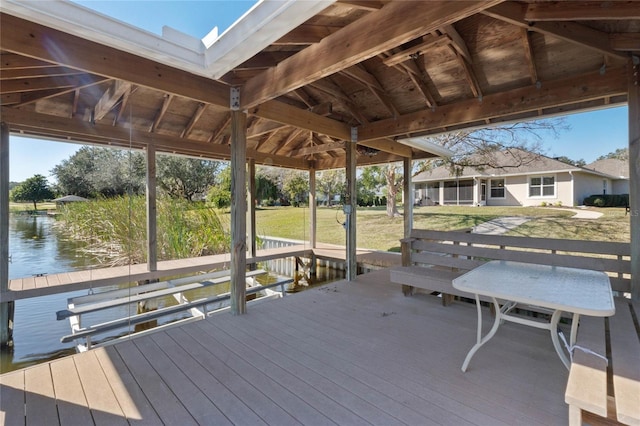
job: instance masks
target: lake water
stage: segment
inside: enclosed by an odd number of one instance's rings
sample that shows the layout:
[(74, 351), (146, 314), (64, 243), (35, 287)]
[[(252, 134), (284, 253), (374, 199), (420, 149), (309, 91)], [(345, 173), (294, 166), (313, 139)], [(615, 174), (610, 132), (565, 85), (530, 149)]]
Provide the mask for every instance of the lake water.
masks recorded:
[[(67, 298), (88, 294), (87, 290), (76, 291), (15, 301), (14, 328), (13, 334), (14, 345), (12, 350), (0, 351), (0, 373), (2, 373), (75, 353), (75, 342), (61, 343), (60, 338), (71, 333), (69, 320), (56, 321), (56, 312), (67, 308)], [(52, 274), (90, 268), (91, 262), (82, 250), (82, 244), (64, 237), (54, 226), (56, 219), (51, 216), (42, 215), (36, 216), (11, 214), (9, 222), (9, 279), (44, 274)], [(135, 312), (135, 306), (126, 305), (120, 307), (89, 314), (83, 317), (87, 324), (94, 324), (126, 316)], [(228, 291), (228, 285), (196, 291), (187, 295), (191, 300)], [(343, 278), (345, 272), (327, 268), (319, 268), (318, 275), (323, 282)], [(187, 313), (170, 316), (157, 321), (161, 324), (187, 317)], [(159, 300), (158, 307), (169, 306), (177, 303), (171, 296)], [(110, 333), (115, 336), (128, 332), (128, 328)], [(117, 287), (105, 287), (98, 291), (104, 291)], [(99, 336), (106, 339), (111, 336)]]

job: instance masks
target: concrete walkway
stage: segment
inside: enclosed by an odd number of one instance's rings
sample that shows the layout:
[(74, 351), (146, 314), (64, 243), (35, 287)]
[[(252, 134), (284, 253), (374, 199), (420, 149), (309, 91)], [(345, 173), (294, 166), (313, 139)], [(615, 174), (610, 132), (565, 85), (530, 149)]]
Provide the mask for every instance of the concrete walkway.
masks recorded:
[(472, 228), (472, 233), (495, 235), (499, 235), (517, 227), (530, 220), (532, 218), (526, 217), (501, 217), (478, 225)]
[[(472, 233), (495, 235), (499, 235), (507, 232), (532, 219), (528, 217), (501, 217), (478, 225), (472, 228)], [(552, 208), (556, 210), (569, 211), (575, 213), (571, 218), (584, 219), (596, 219), (602, 216), (602, 213), (584, 209), (560, 208)]]

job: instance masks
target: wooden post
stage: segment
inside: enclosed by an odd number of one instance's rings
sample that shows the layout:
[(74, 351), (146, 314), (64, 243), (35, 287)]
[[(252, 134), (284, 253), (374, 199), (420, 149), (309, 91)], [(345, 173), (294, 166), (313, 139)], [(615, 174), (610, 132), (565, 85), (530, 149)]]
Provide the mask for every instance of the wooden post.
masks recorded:
[[(232, 175), (231, 188), (231, 251), (230, 255), (231, 265), (231, 281), (230, 285), (231, 301), (231, 314), (238, 315), (246, 313), (246, 212), (247, 208), (246, 191), (246, 124), (247, 118), (246, 113), (239, 110), (231, 110), (231, 171)], [(232, 92), (232, 100), (234, 97)]]
[[(247, 166), (248, 168), (248, 175), (247, 196), (248, 200), (247, 219), (247, 230), (249, 254), (249, 258), (255, 258), (257, 254), (257, 241), (256, 218), (256, 170), (255, 159), (249, 159)], [(254, 262), (250, 266), (251, 271), (257, 269)]]
[(310, 244), (312, 248), (316, 248), (316, 240), (317, 222), (316, 199), (316, 171), (314, 167), (309, 170), (309, 196), (310, 218), (310, 234), (309, 238)]
[(147, 147), (146, 187), (147, 221), (147, 271), (157, 271), (157, 207), (156, 203), (157, 199), (156, 166), (156, 152), (155, 147), (150, 144)]
[[(10, 177), (9, 170), (10, 165), (9, 156), (9, 126), (5, 123), (0, 123), (0, 292), (5, 292), (9, 290), (9, 238), (8, 234), (9, 226), (9, 181)], [(13, 314), (13, 302), (0, 302), (0, 347), (4, 347), (12, 344)]]
[(630, 198), (629, 202), (630, 218), (630, 227), (631, 233), (630, 237), (631, 251), (631, 288), (632, 298), (637, 301), (640, 300), (640, 57), (633, 55), (629, 68), (628, 102), (629, 124), (629, 162)]
[(408, 238), (413, 227), (413, 201), (412, 176), (412, 158), (404, 158), (403, 163), (403, 171), (404, 175), (403, 182), (404, 214), (404, 238)]
[(351, 281), (355, 280), (357, 275), (356, 244), (356, 210), (357, 200), (356, 177), (356, 165), (357, 161), (356, 156), (357, 134), (357, 129), (352, 127), (352, 141), (346, 145), (346, 168), (347, 188), (346, 201), (344, 206), (344, 210), (346, 217), (346, 251), (347, 279)]

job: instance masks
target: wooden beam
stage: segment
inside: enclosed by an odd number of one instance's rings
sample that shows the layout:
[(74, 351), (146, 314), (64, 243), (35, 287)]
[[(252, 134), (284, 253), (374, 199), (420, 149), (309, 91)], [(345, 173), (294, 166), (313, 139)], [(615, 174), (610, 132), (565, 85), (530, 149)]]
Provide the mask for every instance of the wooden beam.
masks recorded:
[(359, 130), (359, 139), (360, 143), (374, 139), (397, 136), (440, 129), (472, 123), (489, 119), (513, 116), (517, 114), (547, 108), (573, 104), (606, 97), (621, 95), (627, 93), (625, 71), (624, 67), (608, 69), (605, 75), (595, 72), (563, 79), (545, 82), (538, 88), (534, 85), (501, 93), (486, 95), (480, 103), (476, 98), (451, 104), (439, 106), (435, 111), (422, 110), (402, 116), (397, 119), (382, 120), (362, 126)]
[(455, 28), (453, 25), (447, 25), (440, 29), (440, 31), (447, 35), (451, 39), (451, 44), (460, 55), (471, 64), (473, 61), (470, 51), (469, 51), (465, 41)]
[(383, 1), (373, 0), (338, 0), (338, 3), (342, 4), (359, 9), (371, 11), (375, 11), (381, 9), (384, 5)]
[(464, 73), (466, 79), (475, 98), (482, 98), (482, 91), (472, 66), (459, 51), (452, 46), (449, 46), (452, 52), (457, 59)]
[(610, 20), (635, 20), (640, 19), (640, 7), (636, 1), (570, 1), (564, 0), (560, 2), (548, 2), (530, 3), (527, 8), (525, 19), (528, 21), (557, 21)]
[(413, 229), (413, 214), (414, 192), (412, 186), (412, 158), (405, 158), (403, 161), (403, 214), (404, 234), (404, 238), (409, 238), (411, 230)]
[(85, 74), (78, 74), (69, 76), (37, 78), (15, 79), (3, 81), (0, 87), (1, 93), (20, 93), (53, 89), (72, 89), (92, 85), (105, 79), (102, 77)]
[[(232, 115), (228, 114), (225, 119), (221, 121), (217, 128), (214, 129), (211, 136), (208, 140), (210, 143), (218, 140), (218, 139), (229, 126), (231, 122), (231, 116)], [(249, 135), (246, 136), (249, 137)]]
[(51, 66), (47, 67), (25, 68), (8, 69), (0, 68), (0, 81), (15, 79), (40, 78), (51, 77), (77, 76), (78, 75), (87, 73), (65, 67), (55, 66)]
[(623, 51), (636, 52), (640, 51), (640, 33), (618, 33), (609, 35), (611, 46), (614, 50)]
[(246, 126), (247, 114), (241, 111), (231, 111), (231, 172), (232, 176), (231, 183), (231, 248), (230, 259), (231, 269), (230, 290), (231, 294), (230, 301), (232, 315), (238, 315), (246, 313), (246, 252), (247, 245), (246, 238), (246, 211), (247, 207), (246, 192)]
[[(316, 171), (313, 167), (309, 169), (309, 204), (310, 212), (309, 235), (309, 240), (311, 248), (316, 248), (317, 244), (317, 213), (316, 190)], [(315, 274), (315, 265), (311, 265), (312, 270), (312, 274)], [(316, 261), (312, 257), (311, 261)]]
[(131, 90), (132, 84), (118, 80), (116, 80), (110, 85), (94, 107), (94, 120), (101, 120), (116, 104), (125, 93)]
[(497, 4), (500, 0), (479, 1), (433, 2), (427, 7), (415, 7), (415, 2), (392, 2), (334, 33), (326, 37), (320, 42), (310, 46), (280, 63), (276, 67), (266, 70), (246, 82), (243, 92), (242, 108), (250, 108), (361, 62), (378, 54), (459, 20)]
[(629, 171), (630, 193), (629, 208), (630, 206), (630, 225), (631, 233), (630, 237), (631, 249), (631, 263), (632, 267), (631, 276), (631, 288), (632, 298), (636, 301), (640, 301), (640, 195), (640, 151), (640, 58), (635, 56), (636, 63), (634, 66), (633, 61), (629, 61), (627, 76), (628, 80), (629, 150)]
[(284, 141), (284, 142), (280, 143), (272, 152), (272, 154), (276, 155), (278, 154), (296, 139), (297, 139), (300, 134), (304, 131), (304, 129), (294, 128)]
[(170, 104), (173, 99), (173, 95), (169, 94), (165, 94), (163, 99), (163, 103), (160, 109), (157, 111), (152, 123), (149, 128), (149, 132), (155, 132), (159, 124), (163, 118), (167, 111)]
[(290, 156), (295, 157), (307, 156), (308, 155), (335, 150), (345, 150), (345, 141), (333, 141), (328, 143), (300, 148), (289, 153)]
[(412, 59), (415, 59), (419, 56), (425, 54), (428, 49), (441, 47), (451, 43), (451, 39), (444, 35), (430, 34), (423, 37), (423, 41), (415, 45), (395, 53), (389, 56), (383, 60), (383, 63), (388, 66), (393, 66), (405, 61)]
[(344, 207), (344, 211), (346, 218), (346, 248), (347, 280), (354, 281), (357, 276), (357, 262), (356, 258), (357, 254), (356, 244), (357, 228), (356, 218), (357, 198), (357, 184), (356, 169), (357, 165), (356, 148), (356, 141), (348, 141), (346, 148), (346, 165), (345, 169), (346, 179), (346, 198)]
[[(7, 123), (3, 121), (0, 124), (0, 292), (5, 293), (9, 290), (9, 196), (10, 162), (10, 138), (9, 127)], [(12, 336), (12, 329), (9, 322), (13, 323), (11, 302), (2, 301), (0, 304), (0, 349), (5, 350), (11, 342)]]
[(290, 32), (273, 43), (273, 45), (308, 45), (316, 43), (320, 41), (332, 32), (328, 27), (321, 25), (315, 25), (303, 24)]
[(0, 68), (3, 72), (7, 70), (27, 69), (36, 68), (48, 68), (53, 66), (52, 63), (39, 60), (28, 57), (21, 55), (10, 53), (2, 53), (0, 56)]
[(147, 271), (157, 271), (157, 192), (156, 165), (156, 153), (154, 145), (149, 145), (146, 150), (146, 196), (147, 242)]
[(506, 2), (485, 10), (482, 13), (493, 18), (504, 21), (522, 28), (526, 28), (532, 31), (562, 39), (568, 42), (579, 45), (604, 54), (624, 59), (628, 59), (626, 55), (613, 49), (612, 48), (606, 33), (591, 28), (574, 22), (528, 22), (525, 17), (527, 6), (512, 2)]
[(531, 41), (531, 33), (525, 28), (521, 28), (522, 39), (523, 41), (525, 58), (529, 69), (532, 84), (535, 84), (538, 80), (538, 76), (535, 59), (535, 55), (533, 51), (533, 45)]
[(205, 111), (207, 106), (208, 105), (204, 103), (200, 103), (191, 117), (190, 121), (182, 132), (180, 137), (184, 138), (188, 136), (191, 132), (195, 126), (195, 125)]
[(0, 17), (0, 38), (3, 50), (14, 53), (115, 79), (124, 80), (142, 86), (203, 102), (229, 108), (229, 91), (228, 86), (208, 78), (199, 76), (128, 53), (37, 24), (33, 22), (2, 13)]
[(344, 140), (349, 140), (351, 133), (351, 128), (345, 123), (339, 122), (326, 117), (321, 116), (308, 111), (296, 108), (277, 101), (269, 101), (250, 109), (249, 113), (256, 116), (276, 122), (308, 130)]
[[(257, 258), (257, 239), (256, 216), (257, 197), (256, 178), (256, 168), (255, 159), (251, 158), (247, 162), (247, 196), (248, 204), (246, 218), (246, 234), (248, 237), (248, 254), (250, 258)], [(254, 264), (250, 265), (251, 270), (256, 270), (256, 265)]]
[(392, 139), (382, 138), (383, 139), (378, 139), (359, 141), (358, 144), (365, 146), (402, 157), (412, 157), (413, 153), (411, 148), (396, 141)]

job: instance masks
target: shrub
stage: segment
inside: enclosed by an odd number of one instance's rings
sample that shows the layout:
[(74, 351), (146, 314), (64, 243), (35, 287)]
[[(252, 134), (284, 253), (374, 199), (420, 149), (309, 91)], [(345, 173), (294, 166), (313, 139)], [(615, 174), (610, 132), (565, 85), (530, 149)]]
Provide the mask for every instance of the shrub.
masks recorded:
[(585, 198), (583, 202), (586, 206), (605, 207), (626, 207), (629, 202), (629, 194), (596, 194)]

